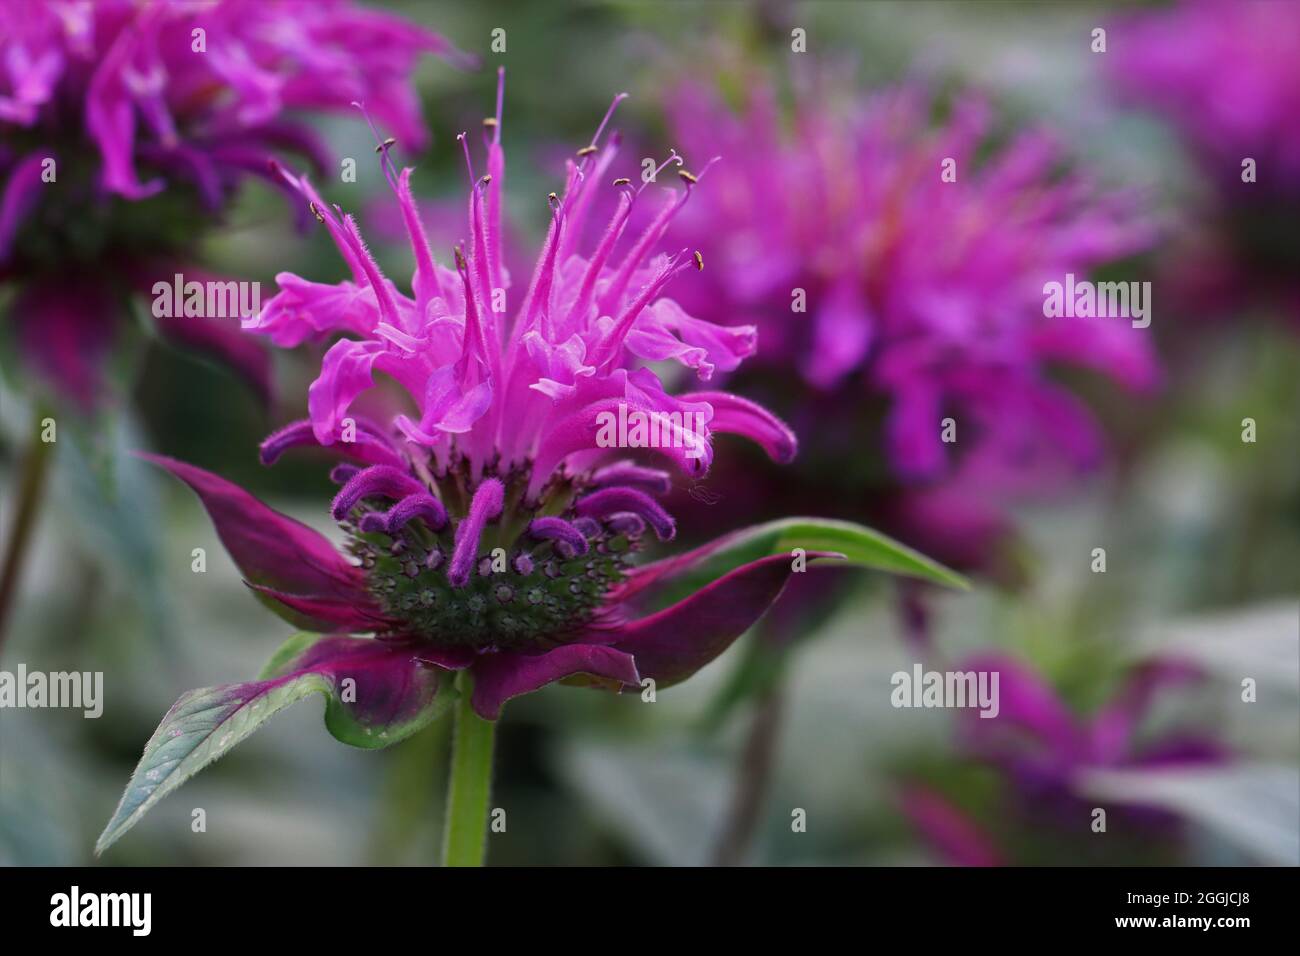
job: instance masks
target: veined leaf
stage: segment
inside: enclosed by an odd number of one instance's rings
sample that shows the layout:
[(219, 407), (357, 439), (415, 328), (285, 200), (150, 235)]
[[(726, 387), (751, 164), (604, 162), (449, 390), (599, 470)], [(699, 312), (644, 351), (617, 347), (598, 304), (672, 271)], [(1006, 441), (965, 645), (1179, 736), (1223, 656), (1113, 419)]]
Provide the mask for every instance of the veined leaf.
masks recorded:
[(654, 606), (662, 607), (700, 589), (738, 567), (777, 554), (792, 555), (796, 548), (806, 552), (834, 552), (844, 556), (841, 563), (913, 577), (949, 587), (966, 589), (970, 586), (962, 576), (903, 544), (865, 526), (841, 520), (792, 516), (737, 531), (679, 556), (667, 558), (639, 568), (630, 578), (625, 594), (631, 596), (657, 584)]
[(450, 702), (451, 693), (439, 694), (444, 671), (419, 662), (407, 646), (373, 639), (297, 634), (274, 655), (258, 681), (215, 686), (186, 692), (170, 709), (147, 744), (116, 811), (95, 846), (98, 855), (133, 827), (156, 802), (250, 735), (275, 713), (313, 693), (326, 696), (325, 724), (338, 740), (358, 747), (379, 748), (398, 742), (427, 725)]

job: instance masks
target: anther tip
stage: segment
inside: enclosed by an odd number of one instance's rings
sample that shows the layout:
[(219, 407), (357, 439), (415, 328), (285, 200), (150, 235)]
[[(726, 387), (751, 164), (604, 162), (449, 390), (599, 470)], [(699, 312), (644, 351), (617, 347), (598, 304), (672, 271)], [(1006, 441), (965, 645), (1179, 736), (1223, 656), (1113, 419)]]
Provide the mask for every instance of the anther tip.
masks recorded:
[(697, 250), (694, 253), (694, 260), (696, 265), (697, 271), (702, 271), (704, 267), (704, 263), (702, 253)]

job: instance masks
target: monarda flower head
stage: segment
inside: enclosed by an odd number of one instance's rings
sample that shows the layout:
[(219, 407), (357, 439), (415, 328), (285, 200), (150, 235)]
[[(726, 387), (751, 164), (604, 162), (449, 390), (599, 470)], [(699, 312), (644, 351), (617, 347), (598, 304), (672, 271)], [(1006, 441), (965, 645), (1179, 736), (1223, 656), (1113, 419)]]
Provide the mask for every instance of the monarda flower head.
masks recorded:
[[(1123, 318), (1054, 318), (1045, 313), (1045, 288), (1142, 250), (1154, 238), (1150, 221), (1134, 211), (1134, 196), (1104, 190), (1069, 163), (1048, 132), (1035, 128), (1001, 136), (988, 103), (970, 93), (945, 102), (918, 83), (849, 98), (839, 83), (823, 81), (798, 89), (788, 117), (776, 88), (757, 77), (744, 85), (746, 101), (737, 113), (710, 90), (694, 84), (677, 87), (666, 105), (674, 133), (688, 150), (707, 140), (725, 156), (718, 184), (685, 211), (678, 225), (708, 237), (701, 247), (712, 268), (683, 302), (701, 317), (756, 324), (763, 343), (741, 385), (772, 401), (805, 439), (800, 473), (814, 484), (803, 489), (856, 515), (888, 506), (894, 516), (932, 495), (943, 516), (927, 522), (950, 559), (967, 560), (978, 553), (952, 532), (954, 518), (980, 540), (1002, 521), (998, 505), (1011, 492), (1048, 490), (1065, 475), (1099, 460), (1099, 432), (1085, 405), (1053, 376), (1057, 365), (1088, 369), (1135, 391), (1152, 387), (1158, 376), (1146, 332)], [(958, 489), (958, 513), (951, 508), (950, 489)], [(917, 521), (899, 524), (918, 534)]]
[[(410, 78), (421, 52), (461, 57), (443, 38), (388, 14), (363, 9), (348, 0), (152, 0), (0, 0), (0, 284), (13, 287), (12, 329), (36, 369), (85, 409), (99, 400), (100, 367), (125, 297), (181, 270), (196, 246), (195, 221), (211, 221), (225, 209), (237, 185), (250, 174), (281, 183), (268, 169), (268, 158), (286, 153), (305, 157), (324, 168), (329, 154), (302, 117), (315, 112), (348, 110), (352, 100), (374, 101), (377, 114), (411, 146), (428, 140)], [(203, 344), (251, 375), (265, 375), (249, 345), (228, 327), (194, 318), (161, 330), (188, 344)]]
[(1262, 0), (1191, 0), (1187, 3), (1127, 14), (1110, 25), (1114, 54), (1096, 58), (1098, 71), (1108, 79), (1126, 103), (1149, 111), (1171, 125), (1196, 158), (1200, 170), (1211, 186), (1179, 223), (1178, 241), (1168, 258), (1168, 283), (1182, 314), (1240, 314), (1266, 311), (1257, 305), (1274, 306), (1293, 320), (1300, 319), (1300, 262), (1292, 229), (1300, 208), (1300, 33), (1300, 5)]
[[(920, 835), (946, 862), (956, 865), (1037, 864), (1045, 835), (1049, 846), (1063, 840), (1076, 845), (1083, 858), (1098, 853), (1090, 830), (1079, 828), (1078, 820), (1088, 820), (1101, 795), (1093, 774), (1116, 771), (1174, 772), (1229, 764), (1233, 755), (1207, 731), (1166, 730), (1151, 739), (1144, 733), (1157, 700), (1168, 692), (1202, 682), (1208, 676), (1192, 664), (1173, 658), (1146, 659), (1131, 669), (1104, 703), (1087, 718), (1078, 717), (1058, 692), (1033, 666), (998, 651), (966, 658), (957, 664), (957, 672), (998, 674), (1000, 711), (998, 720), (982, 720), (974, 710), (960, 711), (957, 721), (958, 746), (964, 760), (996, 771), (1006, 795), (996, 803), (998, 822), (986, 830), (926, 783), (908, 783), (900, 806)], [(1180, 833), (1180, 820), (1169, 811), (1134, 795), (1122, 801), (1108, 798), (1109, 825), (1118, 843), (1092, 862), (1117, 864), (1131, 851), (1172, 850)], [(1035, 837), (1027, 840), (1013, 836), (1027, 832)]]
[[(649, 254), (699, 181), (687, 172), (641, 232), (627, 232), (634, 208), (653, 199), (613, 172), (618, 137), (601, 140), (619, 96), (592, 140), (569, 161), (563, 193), (548, 196), (552, 219), (525, 296), (509, 309), (500, 222), (504, 166), (500, 88), (496, 115), (486, 121), (486, 174), (479, 176), (462, 135), (469, 172), (468, 237), (454, 249), (450, 268), (434, 260), (410, 190), (411, 170), (392, 167), (386, 140), (380, 157), (407, 226), (416, 263), (409, 296), (382, 275), (351, 216), (323, 202), (303, 178), (289, 178), (335, 241), (353, 276), (330, 286), (282, 273), (279, 293), (247, 327), (283, 346), (338, 333), (309, 392), (310, 417), (272, 434), (261, 447), (266, 464), (297, 446), (325, 446), (347, 459), (332, 472), (341, 486), (330, 508), (347, 541), (348, 560), (318, 534), (268, 508), (220, 478), (179, 462), (155, 459), (198, 491), (232, 557), (264, 601), (298, 626), (330, 636), (294, 638), (274, 659), (263, 680), (193, 692), (173, 707), (152, 741), (100, 846), (117, 838), (152, 802), (214, 756), (253, 727), (236, 714), (267, 714), (312, 690), (328, 694), (327, 725), (338, 738), (363, 747), (386, 746), (419, 728), (457, 698), (461, 724), (471, 738), (499, 716), (504, 701), (557, 681), (615, 688), (667, 687), (688, 677), (713, 659), (759, 618), (808, 559), (833, 557), (952, 582), (941, 567), (860, 527), (798, 518), (740, 531), (682, 555), (636, 564), (643, 543), (673, 539), (677, 523), (658, 499), (670, 488), (672, 473), (630, 459), (600, 439), (612, 414), (655, 421), (662, 446), (652, 450), (670, 467), (695, 477), (709, 469), (718, 433), (748, 436), (781, 462), (794, 456), (795, 435), (762, 407), (724, 391), (670, 392), (644, 361), (675, 360), (701, 380), (734, 367), (755, 348), (753, 328), (723, 328), (693, 317), (663, 293), (671, 280), (702, 268), (701, 256), (686, 247), (669, 256)], [(408, 394), (413, 411), (375, 420), (352, 410), (378, 372), (393, 378)], [(585, 241), (584, 228), (596, 191), (615, 191), (612, 215)]]

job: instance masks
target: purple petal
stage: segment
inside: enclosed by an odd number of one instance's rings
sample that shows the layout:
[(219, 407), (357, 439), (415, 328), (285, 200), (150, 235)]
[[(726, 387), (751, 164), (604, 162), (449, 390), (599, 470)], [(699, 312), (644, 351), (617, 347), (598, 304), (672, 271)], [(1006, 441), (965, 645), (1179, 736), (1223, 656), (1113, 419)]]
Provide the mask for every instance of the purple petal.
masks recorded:
[(591, 478), (592, 484), (597, 487), (620, 486), (629, 486), (640, 487), (653, 494), (667, 494), (671, 489), (671, 477), (668, 472), (642, 466), (626, 461), (621, 461), (603, 468), (594, 473)]
[(920, 785), (908, 785), (901, 796), (900, 808), (926, 842), (932, 846), (946, 862), (956, 866), (975, 867), (1003, 866), (1003, 857), (991, 840), (969, 817), (934, 790)]
[(367, 464), (382, 464), (405, 468), (405, 462), (396, 447), (375, 426), (366, 427), (361, 420), (357, 420), (357, 431), (353, 442), (336, 442), (325, 447), (318, 443), (311, 420), (304, 419), (292, 423), (278, 430), (266, 438), (259, 447), (262, 464), (271, 465), (288, 449), (301, 446), (324, 447)]
[(139, 452), (138, 456), (166, 469), (186, 483), (197, 493), (210, 516), (223, 544), (243, 574), (250, 582), (283, 592), (344, 602), (365, 599), (364, 579), (360, 570), (349, 563), (324, 536), (309, 527), (270, 508), (237, 486), (204, 470), (170, 458)]
[(709, 403), (714, 408), (713, 416), (708, 425), (710, 432), (734, 434), (748, 438), (760, 446), (774, 462), (788, 463), (796, 456), (798, 444), (794, 432), (785, 422), (758, 404), (736, 395), (722, 392), (696, 392), (680, 396), (682, 401)]
[(564, 542), (577, 554), (585, 554), (589, 547), (588, 538), (572, 524), (562, 518), (546, 516), (533, 519), (527, 529), (527, 534), (540, 540), (556, 540)]
[[(733, 641), (751, 627), (779, 597), (793, 568), (793, 560), (788, 554), (767, 557), (739, 567), (683, 600), (650, 616), (622, 625), (609, 644), (634, 656), (640, 674), (653, 678), (662, 687), (684, 680), (725, 651)], [(809, 552), (807, 558), (835, 557), (829, 553)]]
[(492, 478), (481, 483), (475, 491), (468, 514), (460, 523), (456, 530), (453, 556), (447, 573), (448, 581), (455, 587), (462, 587), (467, 584), (477, 556), (478, 548), (483, 529), (487, 522), (501, 515), (504, 499), (504, 487), (499, 479)]
[(37, 150), (15, 163), (10, 169), (0, 200), (0, 264), (8, 258), (11, 246), (18, 229), (39, 200), (44, 185), (41, 180), (42, 165), (46, 157), (54, 159), (54, 153), (44, 150)]
[(640, 682), (637, 665), (629, 654), (603, 645), (576, 643), (561, 646), (545, 653), (534, 655), (507, 652), (483, 655), (473, 666), (475, 682), (471, 704), (478, 715), (489, 720), (497, 719), (506, 700), (535, 691), (552, 682), (576, 675), (583, 674), (633, 687), (639, 686)]
[(421, 518), (430, 530), (437, 531), (447, 524), (448, 516), (443, 504), (429, 493), (423, 492), (405, 497), (387, 513), (385, 527), (388, 534), (393, 535), (402, 529), (407, 523), (415, 518)]
[(102, 398), (103, 368), (119, 317), (120, 307), (108, 289), (94, 284), (64, 282), (32, 283), (18, 295), (12, 304), (10, 314), (16, 325), (19, 345), (28, 362), (63, 395), (71, 398), (84, 410), (93, 410)]
[(1195, 683), (1203, 679), (1204, 671), (1192, 664), (1178, 660), (1162, 659), (1144, 663), (1131, 673), (1115, 698), (1096, 714), (1089, 724), (1090, 742), (1093, 758), (1099, 762), (1110, 763), (1118, 762), (1128, 756), (1132, 747), (1134, 733), (1140, 721), (1145, 718), (1157, 693), (1172, 687)]
[[(355, 746), (375, 748), (387, 746), (418, 728), (421, 716), (432, 703), (440, 686), (439, 669), (422, 664), (415, 643), (329, 635), (317, 640), (266, 684), (274, 686), (307, 674), (321, 675), (328, 680), (332, 689), (326, 709), (326, 725), (337, 738)], [(344, 678), (355, 680), (354, 692), (345, 699), (337, 693)]]
[(341, 521), (359, 501), (369, 497), (384, 497), (400, 500), (410, 495), (426, 492), (426, 488), (406, 471), (390, 465), (373, 465), (357, 473), (342, 487), (332, 503), (331, 512), (336, 521)]
[(363, 633), (385, 630), (392, 624), (385, 619), (377, 606), (364, 595), (346, 599), (321, 596), (292, 594), (249, 582), (249, 587), (276, 613), (301, 629), (318, 633), (358, 632)]
[(994, 654), (965, 659), (957, 669), (963, 671), (999, 673), (999, 712), (995, 719), (983, 719), (973, 708), (961, 712), (964, 742), (975, 750), (986, 753), (1000, 752), (1007, 746), (1023, 747), (1029, 735), (1029, 749), (1053, 766), (1066, 767), (1084, 757), (1084, 743), (1079, 727), (1054, 690), (1036, 674), (1009, 657)]
[(597, 491), (578, 500), (575, 505), (576, 514), (584, 517), (601, 518), (617, 513), (626, 512), (638, 515), (653, 527), (660, 540), (671, 540), (676, 534), (675, 521), (653, 497), (637, 489), (622, 487), (612, 487)]

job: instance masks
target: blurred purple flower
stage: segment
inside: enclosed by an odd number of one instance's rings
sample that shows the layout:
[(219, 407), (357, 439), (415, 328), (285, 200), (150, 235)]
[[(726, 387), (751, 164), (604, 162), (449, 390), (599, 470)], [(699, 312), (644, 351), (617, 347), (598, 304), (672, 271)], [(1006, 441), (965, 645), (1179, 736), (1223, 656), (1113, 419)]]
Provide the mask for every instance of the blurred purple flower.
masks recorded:
[(1086, 720), (1076, 719), (1054, 690), (1029, 669), (1009, 658), (992, 653), (965, 660), (956, 670), (999, 673), (1000, 710), (997, 719), (984, 719), (972, 710), (961, 711), (960, 735), (963, 747), (973, 757), (996, 763), (1009, 772), (1028, 796), (1037, 797), (1049, 793), (1061, 796), (1070, 794), (1079, 774), (1090, 769), (1163, 766), (1175, 764), (1218, 762), (1225, 754), (1211, 739), (1199, 736), (1170, 736), (1144, 745), (1137, 733), (1159, 693), (1198, 682), (1204, 677), (1197, 667), (1174, 660), (1153, 660), (1139, 666), (1130, 673), (1111, 700)]
[(1236, 316), (1278, 311), (1300, 321), (1300, 262), (1293, 239), (1294, 223), (1300, 211), (1300, 15), (1300, 5), (1266, 0), (1196, 0), (1127, 16), (1112, 25), (1114, 50), (1099, 64), (1124, 101), (1151, 111), (1172, 125), (1194, 154), (1215, 192), (1187, 213), (1177, 232), (1177, 243), (1165, 252), (1166, 266), (1160, 281), (1169, 301), (1188, 317)]
[[(99, 364), (127, 296), (188, 261), (197, 240), (196, 223), (221, 213), (238, 184), (249, 174), (283, 184), (268, 168), (268, 158), (287, 151), (324, 164), (325, 147), (299, 117), (313, 112), (346, 110), (353, 100), (373, 101), (375, 112), (408, 143), (418, 147), (428, 140), (410, 77), (421, 52), (462, 59), (444, 38), (389, 14), (365, 10), (346, 0), (220, 0), (216, 2), (108, 0), (0, 0), (0, 283), (19, 288), (13, 314), (31, 362), (86, 409), (94, 406), (100, 390)], [(265, 358), (254, 364), (235, 331), (208, 320), (191, 319), (209, 327), (181, 336), (233, 361), (266, 389)], [(56, 334), (25, 334), (46, 324), (50, 314), (63, 316)], [(81, 341), (93, 343), (87, 354), (75, 354)], [(69, 271), (79, 277), (70, 289)]]
[(1259, 191), (1300, 197), (1300, 75), (1300, 5), (1269, 0), (1190, 0), (1169, 7), (1133, 15), (1115, 25), (1114, 81), (1128, 98), (1158, 111), (1195, 147), (1215, 181), (1235, 189), (1241, 184), (1242, 162), (1247, 156), (1257, 161)]
[[(938, 516), (928, 523), (922, 496), (944, 486), (974, 489), (972, 525), (984, 539), (1012, 494), (1050, 490), (1101, 459), (1103, 440), (1086, 406), (1051, 374), (1057, 365), (1087, 368), (1133, 391), (1152, 389), (1160, 376), (1146, 333), (1122, 319), (1045, 318), (1043, 287), (1146, 249), (1155, 237), (1152, 223), (1134, 210), (1134, 196), (1103, 190), (1079, 170), (1066, 167), (1064, 153), (1045, 130), (1031, 128), (1004, 139), (995, 135), (990, 107), (976, 95), (961, 95), (938, 121), (939, 102), (917, 84), (844, 101), (839, 87), (802, 91), (786, 118), (771, 87), (750, 77), (744, 109), (736, 114), (701, 86), (683, 85), (670, 98), (668, 110), (679, 143), (694, 151), (706, 142), (723, 156), (715, 185), (684, 211), (678, 225), (711, 239), (702, 247), (713, 277), (682, 300), (689, 310), (716, 321), (753, 323), (764, 343), (745, 377), (766, 376), (755, 392), (782, 397), (776, 404), (804, 437), (806, 496), (835, 501), (855, 513), (886, 507), (909, 521), (894, 533), (947, 535), (953, 548), (937, 553), (945, 561), (970, 550)], [(863, 472), (856, 460), (883, 452), (887, 472), (856, 483), (847, 501), (824, 485), (829, 475)], [(941, 422), (950, 414), (958, 424), (957, 443), (944, 443)], [(953, 183), (942, 177), (946, 161), (955, 162)]]
[[(1076, 717), (1053, 689), (1028, 667), (998, 652), (968, 657), (953, 670), (999, 674), (998, 717), (987, 720), (971, 709), (959, 711), (958, 744), (968, 759), (991, 765), (1005, 775), (1017, 802), (1016, 812), (1025, 822), (1075, 830), (1095, 803), (1080, 786), (1083, 775), (1092, 770), (1132, 768), (1155, 769), (1218, 763), (1231, 759), (1229, 753), (1209, 735), (1177, 732), (1144, 741), (1138, 733), (1159, 693), (1198, 682), (1204, 677), (1196, 667), (1171, 659), (1153, 659), (1134, 668), (1107, 703), (1085, 720)], [(931, 787), (916, 783), (908, 785), (902, 809), (919, 833), (944, 859), (957, 865), (994, 865), (1014, 852), (1008, 848), (998, 851), (995, 838)], [(1151, 807), (1128, 806), (1110, 811), (1116, 822), (1135, 824), (1134, 836), (1160, 838), (1175, 835), (1177, 821), (1168, 811)]]

